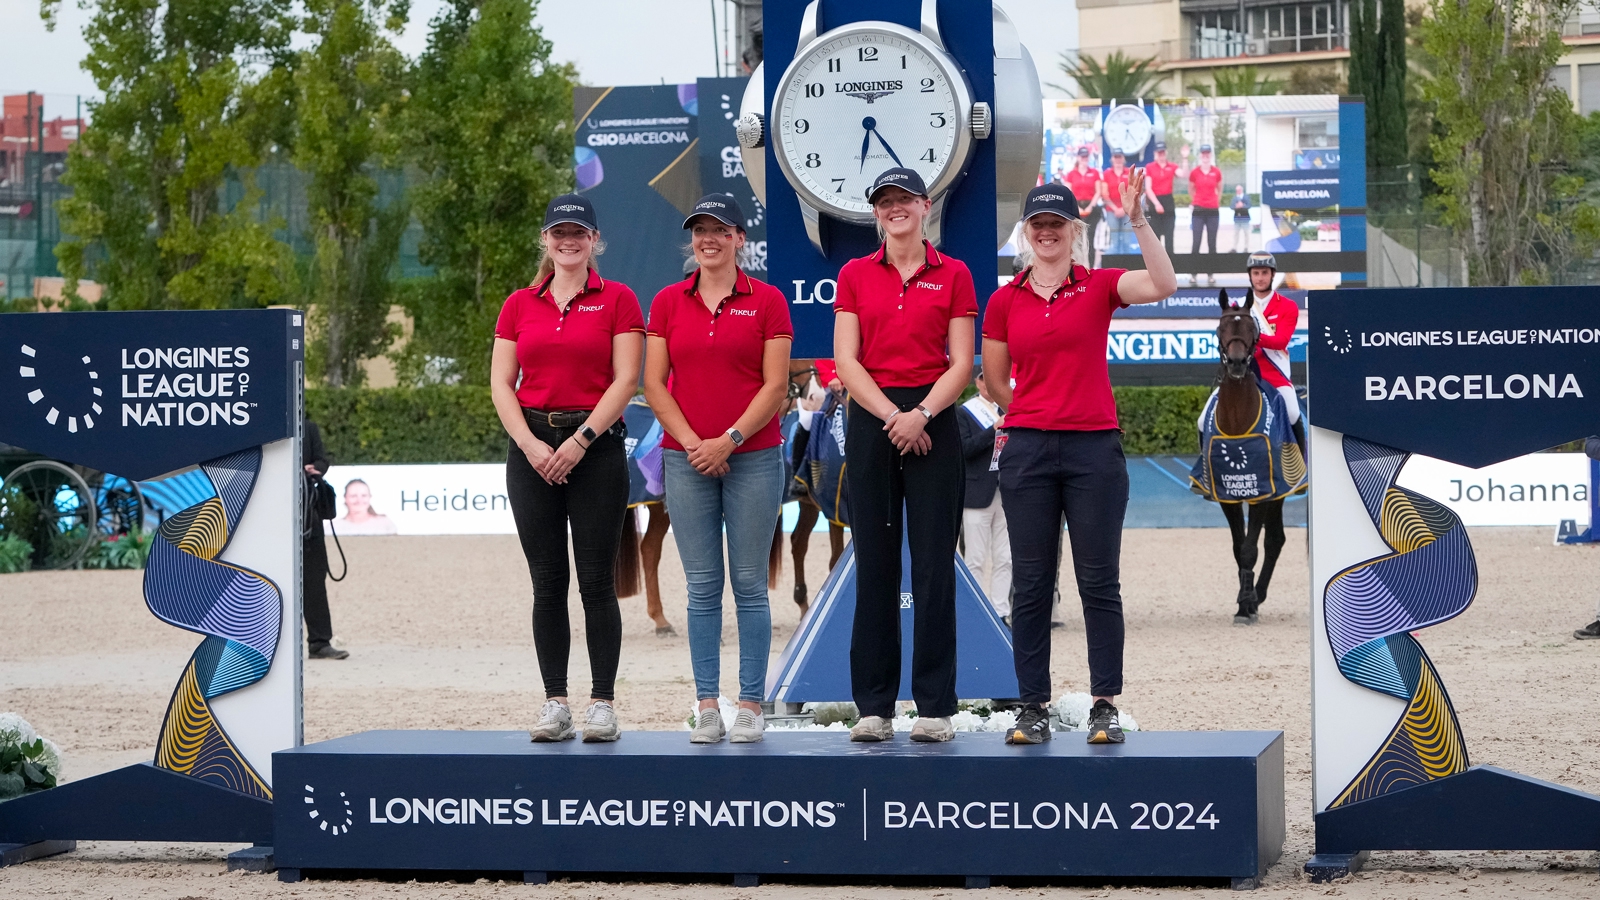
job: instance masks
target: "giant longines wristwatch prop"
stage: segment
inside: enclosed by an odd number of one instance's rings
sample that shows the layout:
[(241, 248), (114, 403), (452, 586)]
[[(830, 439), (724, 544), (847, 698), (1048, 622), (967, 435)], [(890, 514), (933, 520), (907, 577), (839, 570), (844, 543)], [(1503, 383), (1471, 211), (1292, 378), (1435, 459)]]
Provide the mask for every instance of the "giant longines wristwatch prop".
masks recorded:
[(771, 138), (780, 170), (797, 195), (808, 238), (826, 256), (824, 219), (871, 227), (875, 220), (865, 192), (881, 171), (899, 165), (917, 170), (928, 187), (932, 208), (926, 224), (929, 240), (939, 245), (946, 198), (967, 171), (978, 141), (997, 139), (999, 205), (998, 245), (1004, 242), (1020, 209), (1020, 200), (1036, 179), (1042, 128), (1042, 109), (1036, 68), (1006, 15), (994, 6), (996, 98), (1002, 130), (996, 131), (997, 115), (988, 103), (975, 101), (965, 73), (940, 36), (936, 0), (922, 0), (919, 31), (885, 21), (859, 21), (824, 31), (819, 20), (819, 3), (813, 0), (804, 12), (796, 54), (784, 72), (769, 118), (762, 73), (758, 70), (746, 87), (737, 128), (746, 174), (765, 204), (765, 142)]

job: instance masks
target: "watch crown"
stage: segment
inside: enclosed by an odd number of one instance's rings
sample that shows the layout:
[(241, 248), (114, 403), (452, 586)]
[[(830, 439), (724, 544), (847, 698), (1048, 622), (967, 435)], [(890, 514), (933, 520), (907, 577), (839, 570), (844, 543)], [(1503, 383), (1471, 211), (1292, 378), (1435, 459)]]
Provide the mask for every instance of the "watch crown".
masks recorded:
[(741, 147), (748, 150), (760, 148), (765, 145), (764, 124), (764, 117), (761, 113), (751, 112), (741, 116), (735, 124), (736, 136)]
[(991, 105), (986, 102), (978, 102), (973, 104), (971, 119), (971, 128), (973, 136), (980, 141), (990, 138), (993, 121)]

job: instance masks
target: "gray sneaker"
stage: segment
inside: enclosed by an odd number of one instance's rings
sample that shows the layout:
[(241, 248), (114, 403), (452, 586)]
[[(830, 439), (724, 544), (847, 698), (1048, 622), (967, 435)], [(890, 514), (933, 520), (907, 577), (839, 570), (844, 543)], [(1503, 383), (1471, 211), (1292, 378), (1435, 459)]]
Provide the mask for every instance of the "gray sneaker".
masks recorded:
[(575, 735), (571, 713), (567, 706), (551, 699), (544, 705), (537, 724), (530, 729), (530, 735), (533, 742), (558, 742), (573, 739)]
[(593, 701), (586, 712), (583, 734), (583, 742), (607, 742), (616, 741), (620, 736), (620, 725), (614, 709), (609, 702), (602, 701)]
[(690, 738), (692, 744), (712, 744), (720, 742), (724, 736), (725, 732), (719, 707), (697, 710), (696, 715), (696, 723)]
[(735, 722), (729, 734), (730, 743), (749, 743), (760, 742), (764, 740), (764, 716), (760, 713), (741, 707), (736, 714)]
[(917, 742), (947, 742), (953, 739), (954, 733), (950, 717), (918, 717), (910, 733), (910, 740)]
[(854, 742), (880, 742), (892, 740), (894, 734), (892, 721), (887, 718), (876, 716), (863, 716), (850, 731), (850, 739)]

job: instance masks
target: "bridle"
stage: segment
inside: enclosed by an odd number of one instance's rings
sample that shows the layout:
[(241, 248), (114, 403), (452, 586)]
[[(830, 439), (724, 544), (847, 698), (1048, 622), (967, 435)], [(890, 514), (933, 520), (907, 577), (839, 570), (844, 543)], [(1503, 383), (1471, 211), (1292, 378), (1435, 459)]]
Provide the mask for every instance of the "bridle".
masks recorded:
[[(1223, 376), (1229, 379), (1242, 379), (1248, 376), (1249, 366), (1259, 343), (1260, 331), (1248, 304), (1243, 307), (1223, 307), (1217, 329), (1218, 348)], [(1243, 350), (1242, 354), (1235, 356), (1233, 350), (1237, 347)]]

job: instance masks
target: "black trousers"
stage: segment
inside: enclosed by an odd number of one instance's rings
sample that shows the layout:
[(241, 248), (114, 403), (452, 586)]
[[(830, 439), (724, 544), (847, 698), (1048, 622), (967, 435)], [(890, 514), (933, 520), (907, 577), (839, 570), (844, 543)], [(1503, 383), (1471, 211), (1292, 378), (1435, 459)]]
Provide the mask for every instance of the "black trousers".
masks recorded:
[(1148, 217), (1156, 236), (1163, 244), (1169, 255), (1175, 253), (1174, 240), (1175, 222), (1176, 218), (1173, 195), (1169, 193), (1155, 196), (1157, 200), (1162, 206), (1163, 212), (1151, 212)]
[[(927, 455), (901, 454), (889, 440), (882, 421), (851, 401), (848, 412), (845, 475), (850, 499), (851, 527), (857, 569), (856, 604), (850, 654), (853, 698), (862, 714), (892, 718), (899, 693), (902, 654), (900, 601), (902, 536), (909, 538), (914, 616), (912, 676), (912, 695), (921, 716), (951, 716), (956, 710), (955, 556), (963, 509), (964, 469), (956, 407), (947, 408), (926, 424), (932, 444)], [(884, 388), (884, 394), (906, 414), (922, 415), (914, 410), (932, 386), (913, 388)]]
[(1051, 699), (1050, 662), (1050, 614), (1060, 549), (1059, 530), (1065, 515), (1077, 584), (1084, 611), (1090, 673), (1090, 691), (1093, 696), (1114, 696), (1122, 692), (1124, 631), (1120, 585), (1120, 544), (1130, 485), (1118, 430), (1083, 432), (1011, 428), (1000, 462), (1000, 488), (1012, 546), (1013, 586), (1012, 623), (1015, 666), (1022, 701), (1047, 704)]
[(321, 520), (314, 520), (311, 525), (313, 532), (302, 540), (302, 603), (309, 652), (315, 652), (327, 647), (333, 635), (326, 583), (329, 566)]
[[(614, 562), (624, 525), (629, 486), (624, 446), (620, 428), (600, 434), (563, 484), (549, 485), (535, 470), (513, 441), (509, 446), (506, 472), (507, 494), (533, 584), (534, 600), (532, 619), (535, 647), (546, 696), (568, 696), (568, 664), (571, 636), (568, 602), (570, 576), (567, 546), (570, 523), (572, 554), (585, 621), (585, 638), (591, 665), (593, 698), (613, 701), (621, 641), (621, 619), (614, 578)], [(577, 430), (550, 428), (542, 417), (527, 417), (534, 435), (555, 449)]]
[(1199, 253), (1202, 245), (1202, 234), (1207, 235), (1209, 243), (1209, 252), (1214, 255), (1217, 251), (1217, 237), (1220, 213), (1217, 208), (1204, 208), (1192, 207), (1191, 231), (1192, 237), (1191, 254)]

